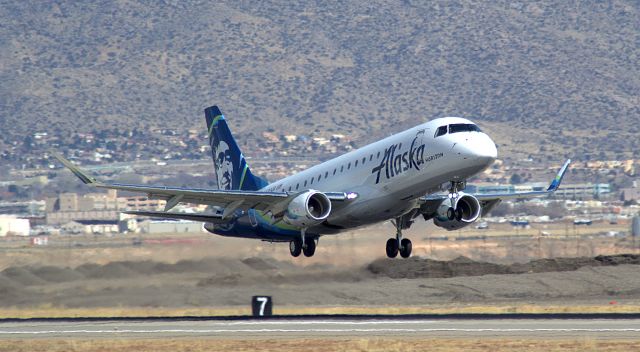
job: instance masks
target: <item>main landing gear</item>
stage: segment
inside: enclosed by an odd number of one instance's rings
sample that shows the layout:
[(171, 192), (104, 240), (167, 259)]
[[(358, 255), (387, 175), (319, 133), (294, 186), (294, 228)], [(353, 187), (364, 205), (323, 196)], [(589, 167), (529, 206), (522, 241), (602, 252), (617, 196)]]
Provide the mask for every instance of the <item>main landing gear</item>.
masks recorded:
[(298, 257), (302, 253), (307, 257), (311, 257), (315, 254), (316, 246), (316, 241), (310, 237), (306, 237), (304, 229), (301, 232), (301, 237), (290, 241), (289, 247), (291, 255), (294, 257)]
[[(455, 206), (459, 194), (458, 193), (466, 188), (466, 182), (462, 181), (463, 182), (457, 181), (451, 181), (449, 191), (449, 198), (451, 198), (451, 204)], [(462, 210), (458, 208), (459, 209), (454, 209), (453, 207), (449, 207), (447, 211), (447, 218), (451, 221), (455, 220), (460, 221), (463, 216)]]
[(412, 249), (412, 244), (409, 239), (403, 238), (401, 224), (401, 219), (397, 219), (391, 222), (396, 226), (396, 238), (391, 238), (387, 240), (386, 247), (386, 253), (389, 258), (395, 258), (399, 252), (402, 258), (407, 258), (411, 255)]

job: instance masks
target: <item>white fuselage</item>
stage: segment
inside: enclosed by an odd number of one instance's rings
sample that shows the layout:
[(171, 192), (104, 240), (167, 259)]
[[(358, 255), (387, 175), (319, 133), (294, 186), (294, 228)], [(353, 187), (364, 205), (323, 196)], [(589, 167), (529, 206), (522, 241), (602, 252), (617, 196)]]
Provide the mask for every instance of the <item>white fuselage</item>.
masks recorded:
[(326, 192), (354, 192), (359, 195), (355, 200), (335, 207), (327, 220), (329, 224), (344, 228), (360, 226), (398, 217), (414, 208), (419, 197), (440, 191), (441, 185), (453, 181), (463, 181), (491, 165), (497, 156), (496, 146), (489, 136), (480, 131), (458, 131), (436, 136), (436, 132), (440, 126), (476, 126), (470, 121), (462, 118), (448, 117), (430, 121), (320, 164), (271, 184), (262, 190), (267, 191), (281, 191), (295, 193), (310, 189)]

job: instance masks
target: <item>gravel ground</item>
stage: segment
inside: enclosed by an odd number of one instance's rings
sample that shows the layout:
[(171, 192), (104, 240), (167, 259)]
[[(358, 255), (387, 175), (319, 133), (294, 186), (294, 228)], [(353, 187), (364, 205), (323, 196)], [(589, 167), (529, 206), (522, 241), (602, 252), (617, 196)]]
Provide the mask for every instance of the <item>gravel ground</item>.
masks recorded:
[(352, 268), (328, 264), (303, 266), (266, 257), (250, 257), (242, 260), (208, 257), (196, 260), (184, 260), (172, 263), (147, 260), (139, 261), (119, 261), (102, 264), (84, 264), (76, 267), (56, 266), (11, 266), (0, 272), (0, 305), (6, 307), (30, 307), (47, 305), (73, 307), (105, 307), (120, 306), (143, 307), (186, 307), (243, 306), (256, 294), (271, 295), (277, 305), (347, 306), (428, 305), (446, 304), (551, 303), (599, 302), (605, 304), (610, 300), (640, 300), (640, 257), (636, 255), (607, 256), (549, 259), (506, 265), (477, 262), (462, 257), (449, 261), (439, 261), (417, 258), (406, 260), (379, 259), (363, 266)]

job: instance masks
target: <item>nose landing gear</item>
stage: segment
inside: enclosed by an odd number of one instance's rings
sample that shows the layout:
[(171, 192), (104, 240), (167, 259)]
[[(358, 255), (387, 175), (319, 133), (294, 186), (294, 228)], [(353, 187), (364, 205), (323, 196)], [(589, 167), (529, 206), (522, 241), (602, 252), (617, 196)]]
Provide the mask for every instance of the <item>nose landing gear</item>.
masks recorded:
[[(459, 196), (459, 192), (466, 188), (466, 181), (451, 181), (449, 191), (449, 198), (451, 198), (451, 204), (455, 206), (457, 204), (457, 200)], [(447, 211), (447, 218), (451, 221), (455, 220), (459, 221), (463, 218), (463, 213), (461, 209), (454, 209), (454, 207), (450, 207)]]

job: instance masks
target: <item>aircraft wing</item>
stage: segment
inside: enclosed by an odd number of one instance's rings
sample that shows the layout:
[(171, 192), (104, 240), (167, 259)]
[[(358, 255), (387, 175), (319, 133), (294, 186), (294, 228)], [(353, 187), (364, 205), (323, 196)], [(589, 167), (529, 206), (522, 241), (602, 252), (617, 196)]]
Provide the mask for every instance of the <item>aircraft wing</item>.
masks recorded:
[[(280, 215), (286, 208), (288, 204), (298, 193), (256, 191), (194, 189), (157, 186), (137, 185), (113, 183), (103, 183), (88, 175), (58, 153), (51, 153), (84, 183), (95, 187), (142, 193), (146, 193), (150, 199), (158, 199), (167, 201), (165, 212), (171, 209), (180, 202), (198, 204), (216, 205), (226, 207), (222, 216), (224, 218), (237, 209), (247, 209), (251, 208), (263, 211), (269, 211), (275, 216)], [(353, 195), (341, 192), (325, 193), (332, 202), (338, 202), (353, 199)]]
[[(548, 188), (544, 191), (519, 192), (505, 193), (494, 193), (472, 194), (474, 196), (479, 200), (482, 207), (482, 216), (486, 215), (489, 211), (503, 200), (510, 199), (521, 199), (542, 197), (547, 196), (558, 189), (567, 170), (571, 161), (569, 158), (560, 169)], [(425, 214), (433, 214), (442, 201), (447, 199), (448, 195), (431, 195), (420, 198), (420, 213)]]

